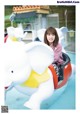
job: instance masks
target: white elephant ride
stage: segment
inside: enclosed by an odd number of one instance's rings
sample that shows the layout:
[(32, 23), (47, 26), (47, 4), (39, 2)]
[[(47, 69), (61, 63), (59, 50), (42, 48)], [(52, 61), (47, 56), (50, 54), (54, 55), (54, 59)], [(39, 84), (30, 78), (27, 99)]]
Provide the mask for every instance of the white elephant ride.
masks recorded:
[[(54, 61), (54, 56), (53, 51), (50, 47), (45, 44), (44, 43), (35, 41), (25, 45), (21, 43), (17, 42), (9, 44), (7, 44), (7, 43), (2, 46), (2, 50), (3, 50), (0, 57), (2, 57), (4, 61), (4, 69), (3, 75), (5, 78), (5, 87), (6, 91), (8, 91), (13, 87), (17, 88), (15, 89), (22, 93), (30, 96), (29, 100), (23, 105), (26, 107), (27, 107), (31, 109), (40, 109), (41, 107), (41, 105), (44, 101), (45, 100), (51, 97), (55, 92), (59, 91), (58, 94), (59, 96), (59, 92), (64, 90), (67, 83), (72, 71), (71, 62), (70, 64), (70, 59), (67, 55), (63, 53), (63, 57), (65, 62), (64, 63), (64, 64), (60, 66), (60, 76), (57, 76), (56, 71), (52, 65), (53, 59)], [(64, 88), (64, 89), (60, 89), (63, 88)], [(2, 62), (1, 60), (0, 62)]]

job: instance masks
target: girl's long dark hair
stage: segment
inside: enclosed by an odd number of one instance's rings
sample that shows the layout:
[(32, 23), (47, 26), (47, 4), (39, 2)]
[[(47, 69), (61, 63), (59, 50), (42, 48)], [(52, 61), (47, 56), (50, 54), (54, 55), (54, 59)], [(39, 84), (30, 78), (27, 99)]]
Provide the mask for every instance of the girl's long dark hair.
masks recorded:
[(45, 31), (44, 38), (44, 44), (45, 42), (48, 46), (49, 44), (49, 43), (47, 39), (47, 34), (54, 34), (55, 35), (55, 39), (53, 43), (53, 46), (56, 47), (59, 41), (59, 39), (56, 29), (52, 27), (50, 27)]

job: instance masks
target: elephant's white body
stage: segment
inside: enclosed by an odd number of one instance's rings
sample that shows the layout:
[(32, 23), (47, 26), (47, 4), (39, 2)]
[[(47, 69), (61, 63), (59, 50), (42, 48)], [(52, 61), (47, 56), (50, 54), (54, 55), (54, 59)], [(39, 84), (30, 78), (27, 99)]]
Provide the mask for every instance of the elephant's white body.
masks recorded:
[[(25, 45), (21, 43), (17, 42), (9, 44), (3, 44), (2, 48), (0, 49), (1, 57), (0, 55), (0, 60), (1, 62), (3, 57), (4, 63), (4, 67), (0, 66), (1, 70), (3, 67), (3, 71), (5, 71), (1, 73), (4, 73), (0, 75), (3, 75), (5, 78), (5, 84), (6, 88), (8, 86), (10, 87), (6, 90), (8, 91), (13, 86), (19, 91), (23, 93), (26, 93), (26, 95), (30, 95), (31, 96), (29, 100), (24, 105), (29, 108), (32, 109), (40, 109), (40, 105), (43, 100), (47, 98), (52, 94), (54, 90), (54, 86), (53, 82), (52, 75), (51, 71), (48, 68), (49, 79), (48, 79), (42, 83), (41, 82), (37, 88), (25, 87), (23, 87), (19, 84), (21, 84), (28, 79), (32, 70), (33, 70), (39, 74), (41, 76), (42, 74), (48, 67), (53, 61), (54, 60), (53, 55), (53, 51), (50, 47), (43, 43), (39, 42), (32, 42), (28, 44)], [(24, 91), (25, 89), (26, 91), (26, 92)]]
[[(33, 93), (30, 98), (28, 102), (27, 102), (23, 105), (26, 106), (32, 109), (40, 109), (40, 105), (42, 102), (44, 100), (51, 96), (54, 91), (54, 86), (52, 76), (51, 71), (49, 71), (50, 77), (51, 78), (47, 81), (41, 84), (40, 85), (38, 89), (37, 88), (36, 92)], [(28, 88), (28, 90), (29, 90), (29, 89)]]
[(32, 88), (25, 86), (27, 87), (20, 86), (22, 85), (17, 85), (15, 86), (16, 90), (18, 90), (20, 92), (26, 94), (24, 95), (28, 95), (31, 96), (29, 100), (30, 101), (28, 101), (23, 105), (31, 109), (40, 109), (40, 105), (42, 102), (44, 100), (51, 96), (54, 91), (54, 87), (52, 75), (51, 71), (48, 69), (48, 71), (50, 75), (50, 79), (47, 81), (41, 84), (40, 85), (38, 88)]
[(7, 37), (7, 42), (5, 43), (10, 43), (14, 41), (22, 41), (22, 38), (25, 38), (27, 33), (27, 31), (25, 34), (23, 28), (21, 24), (19, 24), (18, 27), (14, 28), (16, 27), (11, 26), (7, 28), (8, 38)]

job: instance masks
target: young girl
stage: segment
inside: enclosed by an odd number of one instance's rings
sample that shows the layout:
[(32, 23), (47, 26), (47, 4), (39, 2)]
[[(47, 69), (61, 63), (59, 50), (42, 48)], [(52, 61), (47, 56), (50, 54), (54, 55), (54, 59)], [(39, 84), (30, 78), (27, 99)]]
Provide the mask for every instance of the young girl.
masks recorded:
[(54, 67), (58, 70), (58, 67), (57, 66), (61, 65), (64, 61), (63, 62), (62, 51), (62, 47), (60, 43), (59, 44), (59, 39), (56, 29), (52, 27), (50, 27), (45, 31), (44, 38), (44, 43), (45, 43), (51, 47), (53, 49), (54, 53), (54, 59), (53, 63)]

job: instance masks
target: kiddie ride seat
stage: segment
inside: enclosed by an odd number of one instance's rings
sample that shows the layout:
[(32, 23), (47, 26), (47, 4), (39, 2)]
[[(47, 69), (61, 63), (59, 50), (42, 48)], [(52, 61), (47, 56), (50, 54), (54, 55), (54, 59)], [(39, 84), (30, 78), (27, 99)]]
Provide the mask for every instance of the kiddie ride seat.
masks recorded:
[(58, 66), (59, 70), (59, 77), (57, 74), (55, 69), (54, 69), (53, 65), (50, 65), (49, 68), (51, 71), (53, 75), (54, 85), (55, 90), (56, 89), (60, 88), (66, 84), (70, 76), (71, 76), (72, 70), (71, 64), (69, 56), (65, 53), (62, 53), (63, 58), (64, 62), (62, 65)]

